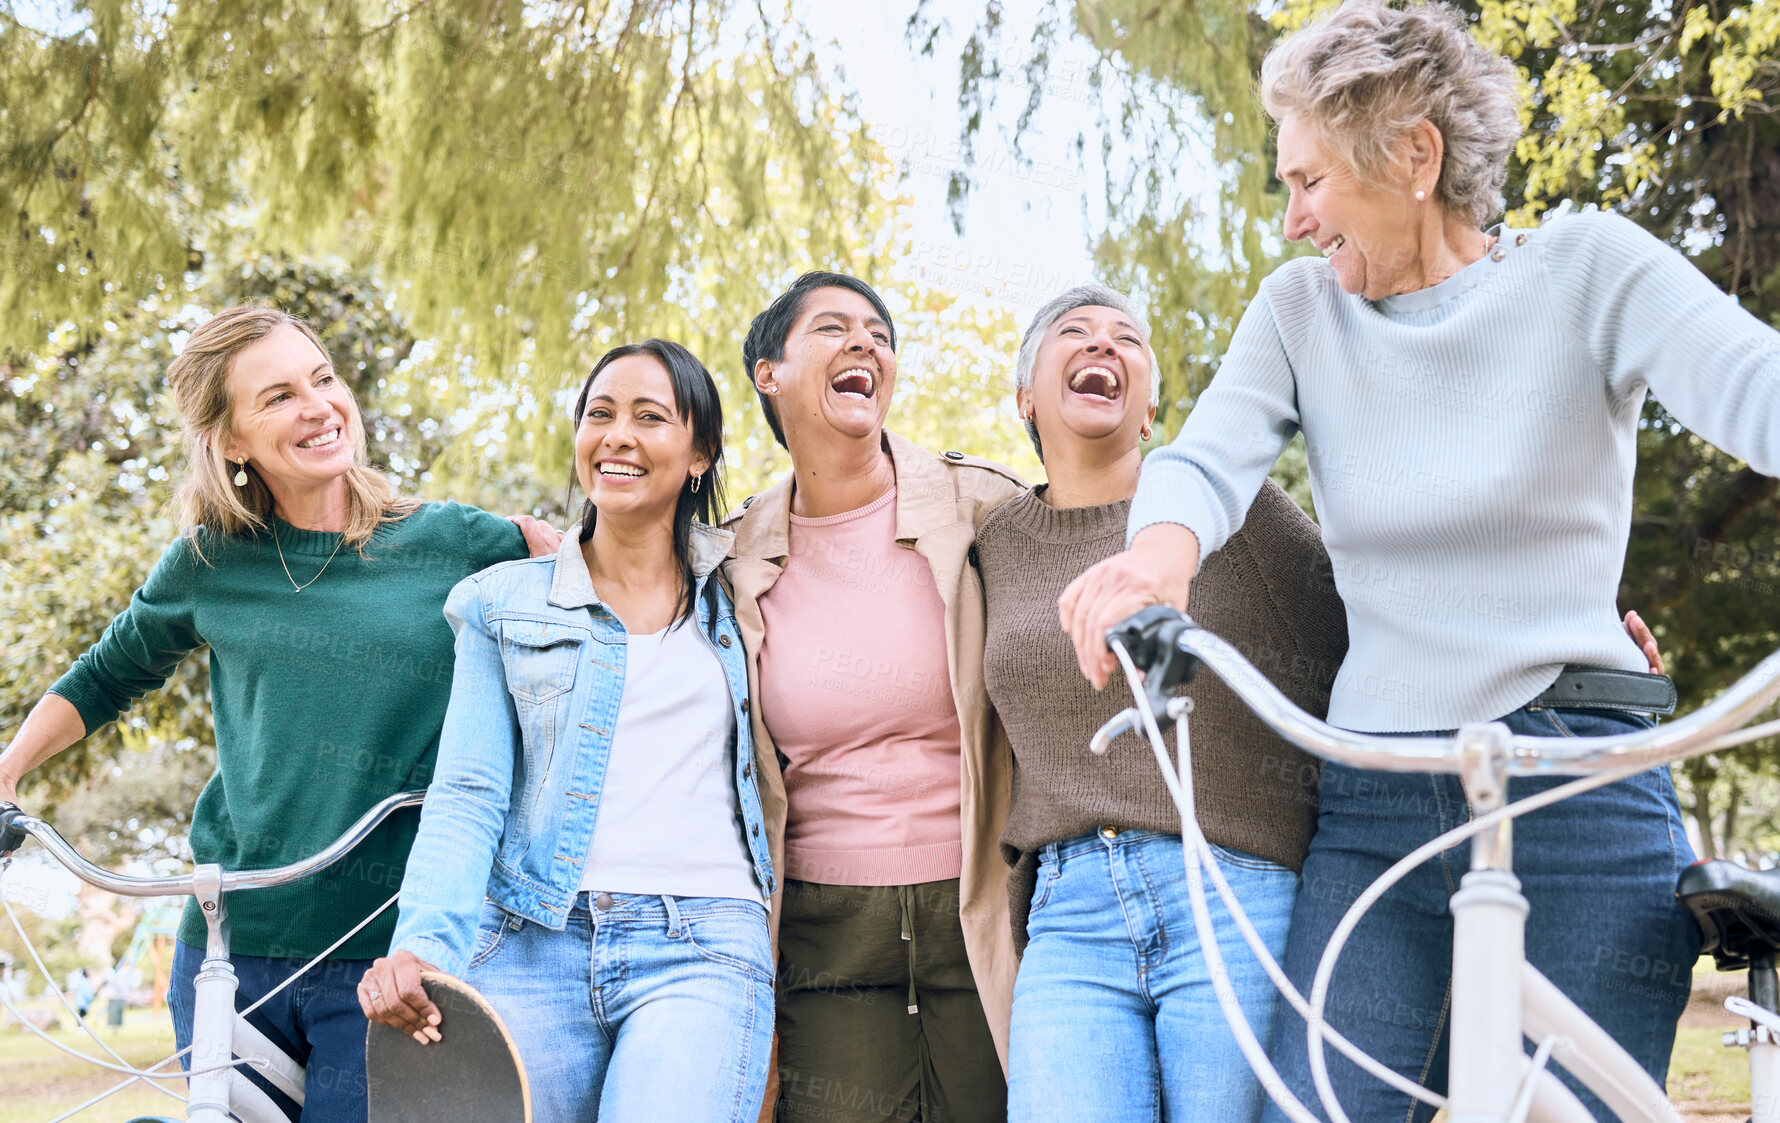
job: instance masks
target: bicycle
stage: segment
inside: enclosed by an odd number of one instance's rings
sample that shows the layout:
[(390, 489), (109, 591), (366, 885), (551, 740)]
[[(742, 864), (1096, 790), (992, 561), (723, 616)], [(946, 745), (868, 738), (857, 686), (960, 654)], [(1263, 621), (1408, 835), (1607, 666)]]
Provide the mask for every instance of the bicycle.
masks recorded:
[[(1131, 617), (1106, 636), (1137, 703), (1106, 723), (1093, 737), (1089, 750), (1103, 754), (1123, 732), (1145, 733), (1182, 818), (1183, 853), (1196, 932), (1227, 1024), (1268, 1095), (1296, 1123), (1319, 1121), (1284, 1085), (1249, 1026), (1228, 980), (1210, 917), (1204, 879), (1209, 878), (1252, 951), (1287, 1001), (1305, 1018), (1313, 1083), (1331, 1123), (1349, 1123), (1330, 1082), (1325, 1049), (1331, 1045), (1373, 1076), (1425, 1102), (1446, 1108), (1452, 1123), (1592, 1123), (1593, 1116), (1547, 1066), (1556, 1060), (1627, 1123), (1682, 1123), (1662, 1088), (1601, 1028), (1524, 959), (1526, 904), (1513, 873), (1512, 818), (1662, 764), (1780, 733), (1780, 721), (1741, 728), (1780, 696), (1780, 651), (1772, 654), (1712, 702), (1677, 722), (1624, 736), (1573, 739), (1516, 735), (1499, 722), (1469, 724), (1450, 737), (1397, 738), (1336, 729), (1296, 706), (1228, 643), (1173, 609), (1156, 605)], [(1324, 950), (1307, 1000), (1293, 987), (1245, 916), (1195, 820), (1188, 722), (1192, 699), (1174, 692), (1206, 665), (1278, 735), (1325, 760), (1373, 770), (1458, 773), (1474, 818), (1402, 857), (1355, 900)], [(1362, 917), (1391, 886), (1430, 857), (1471, 838), (1471, 864), (1450, 904), (1454, 931), (1448, 1094), (1443, 1097), (1387, 1068), (1339, 1035), (1324, 1019), (1330, 984), (1342, 948)], [(1720, 966), (1750, 965), (1749, 999), (1728, 999), (1726, 1006), (1753, 1024), (1725, 1037), (1749, 1050), (1754, 1123), (1780, 1123), (1780, 1011), (1773, 964), (1780, 947), (1780, 873), (1727, 872), (1728, 863), (1701, 863), (1684, 872), (1680, 892), (1701, 921)], [(1505, 800), (1510, 776), (1579, 775), (1585, 777), (1510, 804)], [(1163, 734), (1170, 724), (1176, 729), (1177, 757), (1171, 761)], [(1529, 1058), (1522, 1038), (1536, 1045)]]
[[(304, 1069), (245, 1019), (246, 1015), (292, 983), (396, 901), (396, 895), (272, 991), (238, 1014), (235, 1009), (236, 975), (229, 957), (229, 930), (225, 893), (293, 884), (336, 863), (395, 811), (422, 803), (424, 791), (409, 791), (390, 796), (371, 808), (330, 845), (306, 859), (273, 869), (227, 871), (215, 864), (198, 864), (189, 875), (144, 877), (117, 874), (86, 861), (47, 821), (27, 815), (14, 804), (0, 802), (0, 854), (9, 854), (33, 836), (61, 865), (85, 882), (112, 893), (130, 897), (196, 896), (208, 927), (205, 957), (195, 979), (193, 1035), (189, 1048), (144, 1070), (129, 1065), (88, 1029), (89, 1035), (114, 1058), (112, 1064), (78, 1053), (74, 1054), (100, 1066), (129, 1075), (128, 1079), (56, 1118), (67, 1118), (142, 1080), (185, 1105), (188, 1123), (288, 1123), (288, 1116), (272, 1097), (239, 1072), (244, 1065), (256, 1069), (283, 1094), (300, 1105), (304, 1098)], [(184, 1097), (154, 1081), (189, 1079), (188, 1095)], [(188, 1071), (158, 1071), (188, 1052), (192, 1055)], [(0, 994), (0, 1003), (17, 1016), (9, 997)], [(12, 859), (0, 858), (0, 876)], [(48, 1036), (21, 1018), (21, 1022), (48, 1040)], [(75, 1024), (88, 1028), (77, 1013)], [(154, 1123), (144, 1116), (133, 1123)]]

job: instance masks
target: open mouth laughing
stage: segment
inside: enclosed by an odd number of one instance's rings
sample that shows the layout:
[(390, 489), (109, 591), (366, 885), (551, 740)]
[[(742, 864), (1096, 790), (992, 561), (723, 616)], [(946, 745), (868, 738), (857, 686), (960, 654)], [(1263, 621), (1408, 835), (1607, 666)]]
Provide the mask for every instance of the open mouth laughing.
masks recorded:
[(1122, 394), (1122, 388), (1114, 371), (1104, 365), (1089, 365), (1075, 372), (1069, 380), (1068, 386), (1071, 392), (1084, 396), (1101, 398), (1107, 401), (1118, 401)]
[(865, 367), (855, 367), (841, 372), (831, 379), (830, 388), (842, 396), (868, 401), (873, 395), (876, 384), (876, 374)]

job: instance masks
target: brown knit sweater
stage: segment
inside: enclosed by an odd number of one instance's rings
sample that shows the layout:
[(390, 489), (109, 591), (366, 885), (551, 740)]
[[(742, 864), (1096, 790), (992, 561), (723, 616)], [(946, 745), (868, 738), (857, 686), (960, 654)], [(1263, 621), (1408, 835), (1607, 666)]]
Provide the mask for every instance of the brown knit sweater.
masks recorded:
[[(1149, 747), (1127, 735), (1099, 758), (1087, 751), (1091, 734), (1130, 702), (1121, 675), (1103, 692), (1095, 692), (1078, 671), (1070, 642), (1059, 626), (1056, 603), (1064, 587), (1085, 569), (1123, 549), (1130, 502), (1056, 510), (1040, 499), (1041, 488), (1004, 503), (981, 524), (976, 543), (989, 616), (984, 681), (996, 713), (1009, 735), (1016, 761), (1012, 809), (1000, 846), (1010, 866), (1009, 894), (1016, 945), (1023, 951), (1040, 847), (1109, 825), (1179, 834), (1179, 819)], [(1296, 704), (1321, 717), (1347, 644), (1345, 616), (1318, 527), (1271, 481), (1256, 498), (1242, 530), (1206, 561), (1192, 586), (1190, 612), (1196, 621), (1232, 643)], [(1316, 821), (1318, 768), (1314, 759), (1281, 741), (1208, 670), (1189, 684), (1195, 794), (1200, 825), (1210, 841), (1299, 871)]]

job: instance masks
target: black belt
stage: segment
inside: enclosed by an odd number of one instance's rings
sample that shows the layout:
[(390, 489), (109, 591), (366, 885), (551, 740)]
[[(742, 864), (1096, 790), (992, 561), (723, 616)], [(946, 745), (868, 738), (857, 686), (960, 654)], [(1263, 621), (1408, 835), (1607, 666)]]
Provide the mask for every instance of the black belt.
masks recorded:
[(1656, 714), (1671, 714), (1676, 707), (1677, 695), (1672, 680), (1665, 675), (1636, 672), (1619, 669), (1568, 664), (1549, 688), (1533, 700), (1533, 704), (1548, 707), (1613, 709)]

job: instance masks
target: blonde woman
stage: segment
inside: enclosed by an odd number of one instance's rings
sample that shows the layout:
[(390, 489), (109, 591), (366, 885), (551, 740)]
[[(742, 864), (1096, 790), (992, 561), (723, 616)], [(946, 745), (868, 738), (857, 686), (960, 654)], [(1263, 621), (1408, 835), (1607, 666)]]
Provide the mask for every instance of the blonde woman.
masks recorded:
[[(1515, 68), (1469, 35), (1462, 12), (1442, 3), (1393, 8), (1365, 0), (1281, 41), (1262, 66), (1262, 100), (1278, 124), (1278, 175), (1289, 192), (1285, 235), (1313, 243), (1323, 256), (1292, 261), (1266, 280), (1238, 326), (1221, 368), (1172, 443), (1146, 461), (1129, 518), (1129, 549), (1089, 569), (1059, 601), (1084, 674), (1106, 682), (1105, 630), (1148, 603), (1186, 604), (1200, 566), (1240, 529), (1271, 465), (1296, 432), (1306, 437), (1315, 503), (1348, 617), (1350, 648), (1332, 689), (1328, 721), (1350, 730), (1411, 735), (1499, 719), (1519, 734), (1601, 737), (1646, 729), (1674, 695), (1623, 628), (1616, 598), (1628, 537), (1639, 419), (1648, 392), (1692, 430), (1766, 474), (1780, 472), (1780, 335), (1741, 309), (1671, 248), (1616, 214), (1572, 213), (1530, 230), (1483, 225), (1502, 210), (1507, 158), (1520, 135)], [(1693, 963), (1700, 933), (1672, 892), (1691, 855), (1666, 767), (1601, 788), (1516, 820), (1516, 870), (1529, 903), (1526, 955), (1661, 1082), (1690, 985), (1686, 969), (1635, 979), (1615, 963)], [(1463, 846), (1425, 864), (1384, 896), (1355, 931), (1330, 986), (1333, 1026), (1399, 1072), (1439, 1091), (1445, 1086), (1452, 921), (1446, 904), (1464, 868)], [(1355, 896), (1389, 866), (1469, 814), (1458, 778), (1370, 772), (1328, 764), (1283, 965), (1305, 989), (1333, 930)], [(1330, 1075), (1355, 1119), (1428, 1119), (1434, 1112), (1332, 1055)], [(1275, 1036), (1282, 1077), (1312, 1102), (1303, 1025), (1287, 1018)], [(1510, 786), (1518, 799), (1558, 781), (1527, 778)], [(1610, 1114), (1592, 1095), (1572, 1084), (1598, 1117)]]
[[(160, 686), (188, 653), (207, 645), (218, 764), (193, 813), (190, 838), (194, 859), (233, 870), (275, 866), (304, 858), (334, 839), (375, 802), (430, 780), (453, 672), (453, 635), (441, 611), (449, 591), (463, 576), (528, 553), (519, 527), (475, 508), (403, 498), (368, 464), (361, 416), (315, 331), (282, 311), (236, 306), (195, 330), (167, 374), (184, 429), (189, 464), (178, 497), (183, 530), (100, 639), (45, 694), (0, 756), (0, 800), (15, 802), (18, 781), (32, 769), (115, 718), (136, 698)], [(415, 816), (387, 821), (344, 862), (305, 884), (236, 895), (228, 902), (239, 1004), (252, 1003), (363, 920), (398, 889), (416, 826)], [(364, 1020), (353, 988), (374, 957), (386, 951), (396, 916), (390, 909), (336, 949), (331, 957), (252, 1016), (308, 1068), (302, 1118), (332, 1122), (365, 1119)], [(193, 982), (205, 945), (205, 925), (193, 902), (181, 924), (170, 996), (180, 1046), (190, 1042)]]

